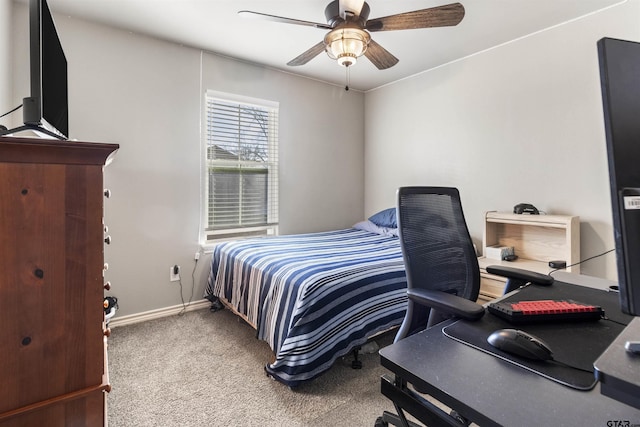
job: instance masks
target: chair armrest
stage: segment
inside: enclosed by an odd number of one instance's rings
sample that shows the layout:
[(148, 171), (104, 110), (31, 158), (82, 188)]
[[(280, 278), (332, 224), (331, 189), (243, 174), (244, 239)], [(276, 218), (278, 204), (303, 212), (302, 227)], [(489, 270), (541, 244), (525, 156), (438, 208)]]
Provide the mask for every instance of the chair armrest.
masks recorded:
[(469, 320), (475, 320), (479, 319), (484, 315), (485, 311), (483, 306), (467, 299), (444, 292), (416, 288), (407, 290), (407, 294), (410, 299), (422, 305), (430, 307), (444, 313), (452, 314), (458, 317)]
[(517, 268), (494, 265), (490, 265), (485, 268), (488, 273), (518, 280), (524, 282), (530, 282), (537, 285), (545, 286), (549, 286), (554, 283), (554, 278), (552, 276), (531, 271)]

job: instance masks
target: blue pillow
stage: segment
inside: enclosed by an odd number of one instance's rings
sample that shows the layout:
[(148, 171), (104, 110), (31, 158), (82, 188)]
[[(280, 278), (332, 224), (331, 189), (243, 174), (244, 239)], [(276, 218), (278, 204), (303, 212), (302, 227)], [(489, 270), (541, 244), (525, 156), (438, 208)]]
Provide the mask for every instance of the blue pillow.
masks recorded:
[(378, 226), (381, 227), (393, 228), (397, 228), (396, 212), (396, 208), (389, 208), (376, 213), (367, 219), (372, 222)]

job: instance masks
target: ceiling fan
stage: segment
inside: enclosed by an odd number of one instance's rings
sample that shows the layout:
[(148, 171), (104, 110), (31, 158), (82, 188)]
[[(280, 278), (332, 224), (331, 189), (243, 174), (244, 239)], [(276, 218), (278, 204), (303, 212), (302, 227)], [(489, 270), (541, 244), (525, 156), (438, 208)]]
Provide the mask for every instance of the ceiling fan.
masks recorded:
[(407, 12), (369, 20), (370, 6), (363, 0), (333, 0), (325, 8), (326, 24), (283, 17), (257, 12), (244, 10), (237, 12), (244, 16), (254, 17), (284, 23), (308, 26), (329, 30), (323, 40), (286, 64), (290, 66), (299, 66), (305, 64), (324, 51), (341, 66), (348, 67), (354, 65), (359, 57), (363, 55), (381, 70), (393, 67), (399, 60), (370, 37), (370, 32), (452, 26), (457, 25), (464, 18), (465, 10), (461, 3), (456, 3), (430, 8)]

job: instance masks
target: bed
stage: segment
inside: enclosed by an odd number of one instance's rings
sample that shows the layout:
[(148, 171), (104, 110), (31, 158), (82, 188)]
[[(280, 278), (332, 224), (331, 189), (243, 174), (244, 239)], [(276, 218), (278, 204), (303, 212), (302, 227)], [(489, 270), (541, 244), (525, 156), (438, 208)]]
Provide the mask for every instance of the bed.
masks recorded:
[(393, 227), (379, 226), (371, 221), (374, 216), (347, 229), (315, 233), (256, 238), (223, 243), (216, 246), (212, 258), (205, 297), (211, 301), (219, 299), (256, 329), (258, 338), (267, 342), (273, 351), (275, 360), (265, 366), (267, 373), (279, 381), (291, 387), (295, 387), (318, 376), (330, 368), (335, 360), (365, 343), (370, 337), (399, 325), (403, 320), (406, 307), (406, 278), (398, 236)]

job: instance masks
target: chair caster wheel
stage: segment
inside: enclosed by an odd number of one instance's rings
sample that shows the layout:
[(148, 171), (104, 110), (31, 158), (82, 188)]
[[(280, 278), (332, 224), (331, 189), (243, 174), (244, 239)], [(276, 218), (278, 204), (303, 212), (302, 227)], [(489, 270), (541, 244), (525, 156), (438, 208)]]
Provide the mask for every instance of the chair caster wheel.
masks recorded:
[(389, 424), (385, 421), (384, 422), (383, 417), (378, 417), (375, 422), (374, 427), (388, 427)]

